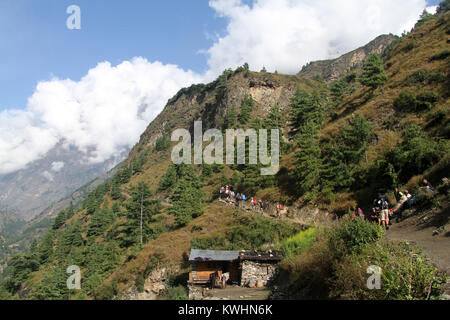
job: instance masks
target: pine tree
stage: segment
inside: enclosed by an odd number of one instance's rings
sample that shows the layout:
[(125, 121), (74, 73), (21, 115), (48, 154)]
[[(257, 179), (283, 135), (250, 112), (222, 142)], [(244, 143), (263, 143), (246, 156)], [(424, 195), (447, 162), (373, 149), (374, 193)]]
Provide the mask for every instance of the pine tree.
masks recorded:
[(222, 126), (223, 130), (230, 129), (232, 129), (236, 127), (236, 122), (238, 118), (238, 113), (237, 115), (236, 109), (234, 105), (232, 105), (232, 107), (226, 111), (224, 122)]
[(415, 27), (417, 27), (425, 23), (430, 20), (434, 17), (434, 15), (430, 13), (429, 13), (425, 8), (419, 18), (418, 22), (416, 23)]
[(122, 194), (119, 181), (117, 181), (119, 180), (115, 178), (112, 180), (111, 187), (111, 198), (114, 200), (120, 200), (122, 196)]
[(247, 95), (244, 99), (242, 103), (241, 111), (239, 115), (239, 121), (243, 124), (247, 124), (250, 119), (251, 115), (252, 110), (253, 112), (254, 105), (254, 101), (251, 96)]
[(291, 127), (291, 134), (294, 135), (301, 132), (304, 125), (310, 122), (320, 125), (323, 120), (323, 116), (322, 99), (319, 93), (316, 90), (311, 96), (306, 90), (299, 88), (294, 96), (291, 100), (291, 105), (290, 105), (292, 109), (290, 117)]
[(127, 214), (126, 212), (127, 221), (122, 225), (120, 230), (123, 234), (121, 241), (123, 246), (129, 246), (138, 243), (147, 241), (152, 236), (152, 231), (150, 224), (154, 215), (158, 213), (159, 209), (157, 205), (157, 201), (151, 199), (152, 194), (147, 184), (141, 181), (137, 186), (134, 187), (131, 193), (131, 197), (126, 204)]
[(159, 182), (158, 190), (161, 191), (165, 191), (173, 187), (176, 183), (178, 179), (177, 170), (176, 166), (177, 165), (171, 164), (164, 175)]
[(438, 8), (436, 13), (440, 15), (445, 13), (449, 11), (450, 11), (450, 0), (445, 0), (440, 3)]
[(360, 80), (361, 84), (365, 86), (370, 87), (373, 91), (379, 87), (384, 85), (387, 81), (387, 76), (384, 70), (383, 62), (381, 58), (378, 54), (373, 53), (369, 56), (364, 64), (363, 71)]
[(63, 209), (63, 211), (59, 212), (56, 218), (55, 218), (54, 222), (52, 226), (53, 230), (57, 230), (62, 227), (65, 223), (66, 219), (66, 213)]
[(172, 198), (173, 202), (173, 207), (168, 211), (175, 216), (175, 227), (181, 227), (186, 225), (194, 218), (200, 216), (203, 212), (203, 195), (202, 186), (200, 180), (196, 174), (193, 166), (183, 165), (185, 166), (179, 166), (179, 175), (181, 178)]
[(301, 150), (295, 154), (297, 167), (293, 170), (293, 174), (296, 179), (299, 192), (302, 195), (308, 194), (310, 200), (313, 200), (317, 191), (319, 190), (321, 166), (322, 166), (321, 153), (318, 138), (318, 126), (312, 122), (308, 122), (303, 128), (297, 142)]
[(113, 218), (112, 213), (107, 207), (103, 207), (103, 208), (96, 211), (92, 217), (88, 228), (87, 235), (89, 237), (97, 237), (103, 234), (104, 232), (110, 225), (113, 221)]
[(78, 247), (83, 246), (84, 242), (82, 235), (81, 225), (80, 221), (76, 221), (69, 225), (66, 229), (62, 236), (62, 245), (64, 249), (64, 253), (68, 253), (71, 249), (73, 247)]
[(41, 242), (38, 248), (38, 252), (40, 261), (42, 263), (49, 261), (53, 253), (54, 239), (54, 232), (55, 231), (51, 230), (46, 233)]
[(368, 120), (361, 116), (356, 116), (349, 121), (349, 125), (343, 128), (338, 137), (339, 141), (339, 148), (342, 153), (345, 164), (358, 164), (364, 157), (366, 153), (368, 148), (368, 144), (372, 137), (373, 133), (373, 129)]

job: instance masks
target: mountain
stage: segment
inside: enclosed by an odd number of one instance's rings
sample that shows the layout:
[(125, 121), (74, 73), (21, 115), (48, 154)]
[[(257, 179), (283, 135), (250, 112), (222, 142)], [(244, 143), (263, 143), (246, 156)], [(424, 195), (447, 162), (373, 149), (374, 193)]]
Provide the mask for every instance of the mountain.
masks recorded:
[(29, 164), (26, 168), (7, 175), (0, 176), (0, 208), (6, 208), (17, 213), (21, 219), (28, 221), (38, 215), (51, 204), (67, 196), (77, 189), (96, 178), (103, 175), (108, 171), (119, 163), (125, 157), (118, 159), (112, 159), (102, 163), (93, 165), (85, 162), (83, 154), (75, 148), (66, 148), (59, 144), (47, 153), (44, 158), (40, 159)]
[(21, 220), (16, 212), (0, 212), (0, 235), (1, 239), (0, 248), (0, 266), (4, 265), (10, 256), (21, 253), (29, 249), (32, 242), (40, 240), (51, 227), (55, 218), (57, 217), (58, 213), (73, 206), (75, 209), (79, 206), (89, 193), (107, 180), (115, 173), (117, 168), (113, 169), (76, 190), (68, 196), (56, 202), (44, 210), (38, 215), (29, 221)]
[(322, 79), (327, 82), (335, 81), (352, 72), (360, 72), (365, 61), (368, 56), (373, 53), (382, 54), (390, 47), (392, 43), (398, 40), (398, 36), (390, 35), (381, 35), (366, 45), (343, 55), (336, 59), (311, 62), (302, 68), (302, 70), (297, 74), (301, 77), (314, 80), (318, 79)]
[[(251, 72), (246, 66), (226, 71), (214, 82), (185, 88), (169, 101), (162, 113), (150, 124), (128, 156), (113, 175), (95, 188), (78, 207), (63, 210), (57, 214), (50, 229), (39, 243), (11, 260), (4, 272), (0, 295), (3, 299), (122, 299), (187, 298), (188, 249), (243, 250), (284, 250), (286, 258), (280, 264), (279, 273), (271, 290), (273, 298), (310, 299), (438, 299), (446, 279), (421, 251), (408, 243), (390, 241), (384, 228), (363, 219), (352, 218), (353, 209), (360, 207), (369, 217), (374, 197), (383, 192), (395, 204), (393, 188), (397, 186), (417, 196), (404, 218), (421, 215), (421, 220), (438, 230), (434, 237), (439, 244), (448, 243), (448, 182), (443, 181), (450, 169), (449, 65), (448, 36), (450, 32), (450, 13), (421, 21), (411, 33), (403, 36), (382, 56), (370, 55), (358, 77), (342, 77), (330, 83), (289, 75)], [(195, 120), (203, 121), (203, 131), (215, 127), (221, 132), (227, 129), (282, 129), (280, 171), (274, 176), (260, 175), (261, 164), (174, 165), (170, 154), (176, 144), (169, 139), (176, 128), (193, 132)], [(229, 185), (235, 190), (264, 200), (266, 206), (263, 213), (252, 211), (251, 207), (236, 208), (218, 201), (220, 186)], [(380, 290), (367, 291), (367, 269), (373, 265), (381, 267), (383, 284)], [(80, 266), (82, 273), (81, 290), (68, 290), (66, 268), (72, 265)], [(275, 218), (275, 204), (280, 202), (288, 206), (288, 215), (280, 219)], [(424, 176), (436, 187), (433, 194), (420, 187)]]

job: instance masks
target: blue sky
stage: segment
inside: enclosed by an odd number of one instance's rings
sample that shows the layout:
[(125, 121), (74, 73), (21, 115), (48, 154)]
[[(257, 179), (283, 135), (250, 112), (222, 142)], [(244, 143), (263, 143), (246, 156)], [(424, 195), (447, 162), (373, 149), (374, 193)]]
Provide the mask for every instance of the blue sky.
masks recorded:
[[(0, 5), (0, 109), (25, 107), (27, 98), (32, 94), (38, 81), (47, 80), (53, 75), (63, 78), (69, 77), (77, 81), (99, 62), (109, 60), (113, 65), (136, 56), (143, 56), (150, 60), (176, 64), (183, 68), (202, 72), (206, 67), (204, 54), (197, 53), (201, 49), (206, 49), (213, 43), (207, 36), (207, 32), (223, 32), (227, 21), (216, 17), (207, 0), (183, 1), (171, 0), (159, 1), (137, 0), (130, 1), (90, 0), (1, 0)], [(67, 14), (65, 9), (72, 4), (80, 5), (82, 16), (82, 30), (67, 30), (66, 25)]]
[[(38, 81), (50, 79), (52, 75), (62, 78), (68, 77), (74, 80), (78, 80), (99, 62), (107, 60), (114, 64), (130, 59), (135, 56), (142, 56), (151, 61), (159, 61), (176, 64), (182, 68), (202, 72), (207, 68), (206, 57), (198, 51), (209, 48), (212, 44), (211, 35), (224, 33), (227, 21), (217, 16), (206, 0), (185, 1), (177, 0), (154, 1), (144, 0), (121, 1), (117, 0), (1, 0), (0, 8), (0, 110), (7, 108), (25, 108), (27, 99), (32, 94)], [(78, 4), (82, 11), (82, 31), (68, 30), (65, 25), (67, 17), (66, 8), (72, 4)], [(429, 5), (437, 5), (440, 0), (430, 0)]]

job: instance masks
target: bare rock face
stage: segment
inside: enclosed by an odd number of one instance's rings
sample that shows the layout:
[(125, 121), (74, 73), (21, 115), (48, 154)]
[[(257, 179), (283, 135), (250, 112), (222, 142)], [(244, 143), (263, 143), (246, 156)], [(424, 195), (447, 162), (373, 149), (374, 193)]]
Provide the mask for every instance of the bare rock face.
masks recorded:
[(156, 295), (158, 295), (162, 292), (167, 289), (166, 282), (169, 276), (168, 269), (164, 267), (162, 268), (158, 268), (152, 271), (148, 278), (146, 279), (144, 287), (144, 291), (148, 293), (152, 293)]
[(123, 300), (157, 300), (160, 295), (168, 288), (167, 280), (171, 274), (175, 274), (179, 271), (179, 267), (168, 268), (170, 267), (161, 267), (153, 270), (150, 274), (145, 281), (144, 286), (143, 292), (138, 292), (136, 286), (132, 286), (121, 298)]
[(355, 71), (359, 72), (368, 56), (373, 53), (383, 54), (392, 42), (398, 38), (393, 35), (383, 35), (378, 37), (366, 45), (353, 51), (343, 55), (336, 59), (331, 60), (315, 61), (310, 63), (303, 68), (298, 75), (303, 78), (312, 79), (322, 78), (326, 82), (330, 82), (338, 80), (347, 73)]
[(290, 217), (294, 219), (297, 222), (304, 225), (326, 225), (331, 224), (334, 220), (334, 216), (328, 212), (321, 210), (317, 207), (306, 207), (302, 208), (290, 208), (289, 213)]

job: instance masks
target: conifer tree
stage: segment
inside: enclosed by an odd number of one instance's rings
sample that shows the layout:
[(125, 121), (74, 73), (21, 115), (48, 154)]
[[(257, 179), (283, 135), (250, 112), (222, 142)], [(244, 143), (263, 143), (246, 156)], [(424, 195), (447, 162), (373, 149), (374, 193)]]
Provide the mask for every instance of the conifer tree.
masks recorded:
[(373, 91), (379, 87), (384, 85), (387, 81), (387, 76), (384, 70), (383, 62), (381, 58), (378, 54), (373, 53), (369, 56), (364, 64), (363, 71), (360, 80), (361, 84), (365, 86), (370, 87)]
[(186, 225), (194, 218), (200, 216), (203, 212), (203, 195), (202, 186), (193, 166), (183, 165), (185, 166), (180, 166), (179, 176), (181, 177), (179, 183), (172, 196), (173, 206), (169, 212), (175, 216), (175, 227), (181, 227)]
[(295, 154), (296, 160), (296, 167), (293, 172), (296, 179), (298, 190), (301, 195), (308, 194), (310, 200), (313, 200), (317, 191), (319, 190), (321, 166), (322, 167), (321, 152), (318, 139), (318, 126), (312, 122), (308, 122), (303, 128), (297, 142), (301, 150)]
[(152, 231), (149, 224), (150, 224), (154, 215), (158, 213), (157, 201), (151, 199), (152, 194), (147, 184), (141, 181), (137, 186), (134, 187), (131, 193), (131, 197), (126, 204), (127, 214), (126, 212), (127, 221), (121, 227), (120, 231), (124, 234), (122, 238), (122, 244), (125, 246), (129, 246), (136, 243), (145, 242), (151, 237)]
[(301, 132), (304, 125), (310, 122), (320, 125), (323, 119), (322, 99), (317, 91), (310, 95), (306, 90), (299, 88), (294, 96), (291, 100), (291, 107), (292, 109), (290, 117), (291, 127), (291, 134), (294, 135)]

